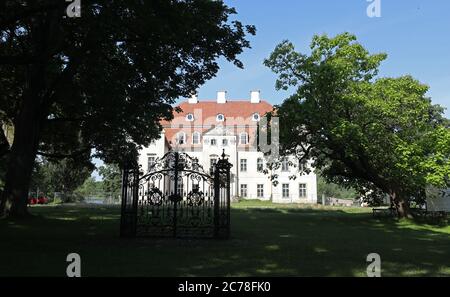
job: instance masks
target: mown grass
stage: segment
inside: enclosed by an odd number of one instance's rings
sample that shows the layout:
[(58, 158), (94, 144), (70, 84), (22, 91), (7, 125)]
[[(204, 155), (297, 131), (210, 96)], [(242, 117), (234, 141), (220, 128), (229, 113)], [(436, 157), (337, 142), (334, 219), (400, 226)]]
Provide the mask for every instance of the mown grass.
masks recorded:
[(450, 227), (419, 224), (406, 220), (399, 221), (372, 219), (370, 209), (290, 205), (274, 205), (269, 202), (247, 201), (232, 205), (232, 238), (228, 240), (122, 239), (118, 236), (120, 211), (118, 207), (86, 206), (58, 206), (32, 207), (34, 218), (18, 221), (0, 220), (0, 276), (65, 276), (67, 254), (74, 252), (81, 254), (83, 276), (365, 276), (367, 264), (366, 258), (369, 253), (377, 253), (381, 256), (382, 276), (450, 276)]

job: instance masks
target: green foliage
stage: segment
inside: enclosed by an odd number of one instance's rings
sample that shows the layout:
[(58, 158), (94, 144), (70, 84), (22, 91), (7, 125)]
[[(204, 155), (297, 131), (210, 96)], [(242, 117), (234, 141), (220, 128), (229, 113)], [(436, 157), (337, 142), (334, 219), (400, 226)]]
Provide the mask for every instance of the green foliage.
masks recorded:
[(356, 42), (356, 37), (348, 33), (344, 33), (332, 38), (325, 35), (313, 37), (310, 55), (296, 52), (292, 43), (286, 41), (277, 46), (265, 63), (269, 67), (279, 75), (276, 84), (277, 89), (295, 88), (294, 94), (279, 106), (277, 112), (281, 123), (290, 123), (280, 127), (280, 135), (283, 152), (314, 159), (314, 166), (319, 169), (328, 180), (348, 187), (352, 187), (363, 193), (380, 190), (390, 195), (398, 202), (420, 195), (427, 185), (444, 186), (449, 185), (450, 165), (450, 131), (448, 127), (448, 120), (443, 117), (443, 108), (432, 104), (430, 98), (426, 97), (428, 87), (409, 76), (394, 78), (377, 78), (379, 65), (386, 58), (385, 54), (370, 54), (363, 46)]
[(97, 181), (91, 176), (86, 179), (82, 185), (77, 188), (75, 192), (80, 195), (84, 197), (86, 197), (95, 193), (99, 193), (103, 191), (103, 182), (99, 181)]
[(32, 177), (30, 189), (33, 191), (39, 191), (38, 194), (43, 193), (52, 197), (55, 192), (59, 192), (65, 197), (60, 197), (65, 201), (77, 201), (81, 199), (80, 196), (73, 192), (79, 187), (80, 187), (91, 174), (94, 168), (93, 164), (89, 162), (80, 162), (80, 160), (65, 159), (57, 161), (49, 161), (44, 159), (37, 161)]
[(343, 187), (338, 184), (327, 182), (326, 179), (319, 175), (317, 177), (317, 191), (319, 202), (323, 194), (326, 197), (330, 197), (344, 199), (355, 199), (358, 197), (358, 193), (355, 191), (351, 189), (347, 189)]
[(107, 164), (100, 167), (99, 172), (102, 177), (102, 189), (109, 195), (116, 199), (120, 196), (121, 190), (121, 180), (122, 174), (120, 169), (117, 164)]
[(45, 112), (37, 118), (47, 119), (44, 128), (39, 134), (39, 150), (47, 154), (58, 155), (90, 150), (94, 148), (97, 155), (105, 160), (119, 162), (125, 157), (134, 158), (140, 145), (145, 145), (160, 135), (160, 119), (172, 117), (172, 105), (178, 97), (188, 96), (206, 81), (214, 77), (219, 68), (216, 60), (221, 56), (239, 67), (244, 65), (236, 58), (249, 44), (244, 35), (256, 33), (254, 26), (244, 26), (237, 20), (229, 21), (229, 17), (237, 12), (220, 1), (191, 0), (120, 1), (87, 1), (82, 4), (82, 18), (62, 18), (67, 3), (59, 0), (48, 0), (25, 4), (20, 1), (6, 1), (0, 5), (0, 111), (13, 122), (22, 111), (21, 99), (28, 78), (25, 74), (26, 67), (37, 65), (42, 84), (35, 100), (42, 102), (40, 111)]
[(0, 146), (0, 154), (10, 154), (5, 189), (0, 202), (0, 214), (22, 216), (27, 212), (25, 201), (35, 155), (60, 159), (95, 152), (95, 156), (109, 163), (136, 162), (139, 149), (159, 137), (162, 119), (171, 119), (174, 111), (172, 105), (178, 98), (190, 96), (200, 86), (216, 75), (219, 69), (218, 60), (223, 58), (239, 67), (243, 67), (237, 56), (251, 46), (245, 36), (255, 34), (255, 28), (230, 19), (237, 12), (222, 1), (188, 0), (154, 0), (150, 1), (132, 0), (96, 0), (83, 2), (81, 17), (77, 18), (63, 17), (68, 4), (60, 0), (24, 1), (0, 1), (0, 116), (14, 126), (14, 143), (5, 153)]

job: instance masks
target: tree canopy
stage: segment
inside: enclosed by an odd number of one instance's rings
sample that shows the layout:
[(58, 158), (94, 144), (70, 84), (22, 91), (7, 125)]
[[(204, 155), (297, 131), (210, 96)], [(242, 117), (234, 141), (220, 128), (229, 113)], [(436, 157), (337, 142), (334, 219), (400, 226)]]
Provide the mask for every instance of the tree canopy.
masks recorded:
[(143, 1), (133, 0), (98, 0), (81, 2), (81, 18), (65, 17), (67, 2), (56, 0), (26, 1), (12, 0), (0, 2), (0, 121), (11, 123), (14, 127), (14, 139), (11, 147), (5, 149), (4, 140), (0, 139), (1, 153), (7, 156), (8, 163), (5, 179), (5, 189), (0, 206), (0, 213), (26, 215), (25, 203), (32, 169), (36, 154), (47, 157), (60, 158), (78, 156), (94, 150), (96, 156), (110, 163), (120, 163), (126, 160), (134, 160), (139, 148), (159, 136), (161, 119), (170, 119), (172, 115), (172, 105), (178, 97), (188, 96), (207, 80), (215, 76), (219, 68), (217, 61), (220, 56), (240, 67), (244, 66), (237, 57), (249, 44), (246, 35), (255, 33), (255, 29), (229, 17), (237, 12), (220, 1), (204, 0)]
[(36, 195), (40, 195), (42, 193), (48, 196), (53, 196), (56, 192), (60, 193), (62, 198), (69, 201), (74, 191), (78, 188), (89, 178), (95, 167), (92, 163), (68, 158), (60, 160), (48, 160), (40, 157), (35, 164), (30, 185), (31, 192), (37, 191)]
[(293, 44), (287, 41), (281, 43), (264, 63), (278, 75), (276, 89), (294, 89), (294, 94), (277, 107), (277, 115), (280, 119), (280, 123), (289, 123), (289, 125), (280, 125), (280, 138), (283, 152), (296, 154), (301, 159), (310, 158), (314, 160), (313, 166), (320, 170), (328, 181), (356, 189), (363, 193), (381, 191), (389, 195), (397, 209), (400, 216), (409, 216), (408, 202), (413, 198), (422, 195), (428, 185), (443, 187), (449, 185), (450, 165), (450, 132), (448, 122), (443, 115), (443, 108), (433, 104), (427, 96), (428, 87), (408, 75), (396, 78), (386, 77), (378, 77), (379, 64), (386, 59), (387, 54), (371, 54), (360, 44), (352, 34), (344, 33), (331, 38), (326, 35), (316, 36), (312, 40), (310, 54), (304, 54), (296, 51)]
[(118, 197), (121, 193), (122, 174), (120, 168), (117, 164), (106, 164), (99, 168), (99, 173), (102, 178), (102, 190), (109, 194), (112, 197)]

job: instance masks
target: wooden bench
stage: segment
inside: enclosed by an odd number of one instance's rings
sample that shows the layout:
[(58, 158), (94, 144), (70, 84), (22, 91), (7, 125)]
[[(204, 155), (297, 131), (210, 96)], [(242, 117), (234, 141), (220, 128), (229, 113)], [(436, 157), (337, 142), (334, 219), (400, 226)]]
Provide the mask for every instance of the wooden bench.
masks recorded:
[(396, 210), (393, 208), (373, 208), (373, 216), (374, 218), (389, 217), (395, 217), (396, 215)]

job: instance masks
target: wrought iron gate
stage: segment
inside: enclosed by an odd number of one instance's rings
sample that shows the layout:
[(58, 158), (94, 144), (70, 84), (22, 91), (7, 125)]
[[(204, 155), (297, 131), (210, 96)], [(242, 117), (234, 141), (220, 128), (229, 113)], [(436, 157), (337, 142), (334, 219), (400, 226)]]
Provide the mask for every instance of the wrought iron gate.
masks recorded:
[(122, 185), (121, 237), (167, 237), (190, 238), (228, 238), (230, 233), (230, 169), (232, 165), (228, 161), (224, 153), (213, 169), (211, 174), (206, 173), (196, 158), (192, 158), (188, 154), (172, 151), (154, 162), (146, 175), (140, 176), (139, 168), (127, 168), (123, 170)]

